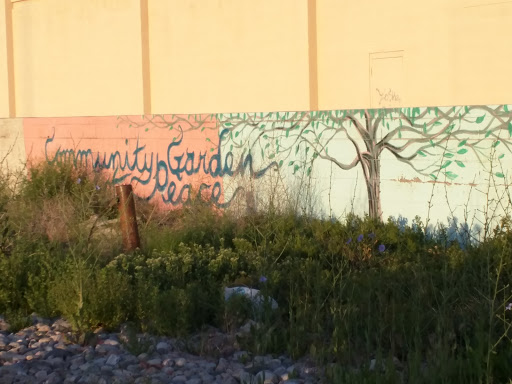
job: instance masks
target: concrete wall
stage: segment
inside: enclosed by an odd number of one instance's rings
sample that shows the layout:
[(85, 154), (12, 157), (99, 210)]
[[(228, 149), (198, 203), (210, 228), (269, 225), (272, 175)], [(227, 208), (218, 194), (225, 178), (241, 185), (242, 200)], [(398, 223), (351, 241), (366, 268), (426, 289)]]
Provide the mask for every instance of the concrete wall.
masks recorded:
[(221, 208), (232, 209), (266, 209), (270, 203), (282, 208), (292, 208), (327, 217), (342, 217), (349, 213), (379, 217), (400, 216), (412, 222), (417, 215), (431, 223), (446, 222), (447, 218), (456, 218), (478, 231), (484, 221), (486, 206), (492, 210), (487, 213), (497, 219), (508, 212), (503, 207), (510, 209), (507, 198), (512, 180), (512, 106), (504, 105), (490, 106), (475, 106), (363, 110), (345, 110), (245, 113), (223, 113), (204, 115), (163, 115), (5, 119), (0, 121), (11, 139), (23, 127), (22, 144), (25, 149), (12, 155), (11, 159), (48, 162), (71, 161), (77, 166), (84, 165), (109, 172), (114, 183), (128, 182), (134, 185), (137, 194), (161, 206), (176, 207), (199, 193)]
[[(392, 0), (384, 2), (365, 0), (349, 1), (327, 0), (218, 0), (2, 0), (0, 7), (0, 116), (9, 117), (6, 80), (8, 58), (12, 57), (15, 103), (13, 116), (24, 117), (117, 115), (121, 114), (184, 113), (272, 110), (316, 110), (441, 105), (509, 104), (512, 77), (508, 76), (512, 53), (507, 44), (512, 38), (512, 3), (487, 0)], [(10, 28), (13, 42), (11, 49), (7, 49), (7, 33)], [(5, 14), (12, 16), (12, 29), (7, 24)]]
[(23, 125), (23, 119), (18, 118), (16, 119), (0, 119), (0, 172), (16, 174), (23, 170), (24, 170), (27, 159), (25, 149), (25, 141)]

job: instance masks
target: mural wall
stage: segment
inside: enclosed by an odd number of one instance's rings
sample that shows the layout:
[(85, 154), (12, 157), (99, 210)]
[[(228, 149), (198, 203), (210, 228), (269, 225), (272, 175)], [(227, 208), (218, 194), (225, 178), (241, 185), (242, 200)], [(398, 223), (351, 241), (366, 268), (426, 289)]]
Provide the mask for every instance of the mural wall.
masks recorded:
[(166, 115), (17, 119), (22, 121), (24, 151), (15, 151), (18, 157), (22, 152), (29, 161), (43, 160), (50, 163), (65, 161), (110, 171), (113, 183), (132, 183), (137, 194), (162, 206), (177, 206), (200, 194), (219, 207), (227, 208), (240, 199), (253, 208), (264, 207), (270, 200), (277, 202), (283, 200), (307, 203), (311, 212), (329, 217), (339, 217), (350, 212), (384, 218), (401, 216), (410, 220), (418, 216), (437, 222), (453, 216), (477, 228), (491, 212), (495, 218), (505, 213), (511, 177), (512, 139), (512, 105), (487, 106), (469, 106), (362, 110), (345, 110), (192, 115)]

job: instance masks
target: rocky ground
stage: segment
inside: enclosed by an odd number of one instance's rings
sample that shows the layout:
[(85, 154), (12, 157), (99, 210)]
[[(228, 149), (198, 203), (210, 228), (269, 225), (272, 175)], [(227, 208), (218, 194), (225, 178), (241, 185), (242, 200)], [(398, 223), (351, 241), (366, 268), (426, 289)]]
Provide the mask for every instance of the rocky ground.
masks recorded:
[[(294, 384), (301, 383), (305, 384), (322, 383), (320, 370), (306, 360), (293, 361), (286, 356), (254, 356), (238, 349), (235, 335), (227, 335), (214, 328), (210, 328), (185, 340), (181, 340), (137, 334), (126, 325), (117, 333), (108, 333), (100, 329), (93, 333), (79, 336), (72, 334), (70, 324), (61, 318), (53, 322), (33, 316), (33, 325), (15, 333), (7, 331), (8, 325), (0, 319), (0, 384), (23, 383), (51, 384), (64, 383), (96, 383), (100, 384), (115, 383), (169, 383), (202, 384), (215, 383), (238, 384), (281, 383)], [(239, 335), (248, 331), (250, 324), (237, 330)]]

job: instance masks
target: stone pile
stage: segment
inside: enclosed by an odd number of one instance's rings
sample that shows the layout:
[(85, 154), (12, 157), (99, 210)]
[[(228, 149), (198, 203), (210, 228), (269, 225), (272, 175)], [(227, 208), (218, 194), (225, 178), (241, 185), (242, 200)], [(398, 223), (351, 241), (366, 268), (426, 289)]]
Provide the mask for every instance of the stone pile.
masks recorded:
[[(62, 319), (52, 322), (37, 318), (34, 325), (12, 334), (7, 331), (8, 325), (0, 319), (0, 384), (22, 383), (53, 384), (89, 383), (106, 384), (111, 383), (158, 384), (163, 383), (200, 384), (218, 383), (233, 384), (296, 384), (301, 383), (306, 384), (321, 383), (320, 371), (305, 360), (295, 362), (286, 356), (254, 356), (237, 348), (233, 337), (211, 328), (186, 340), (181, 340), (130, 333), (128, 327), (122, 327), (120, 333), (107, 333), (100, 329), (93, 333), (79, 337), (72, 333), (69, 323)], [(193, 350), (201, 355), (189, 353)]]

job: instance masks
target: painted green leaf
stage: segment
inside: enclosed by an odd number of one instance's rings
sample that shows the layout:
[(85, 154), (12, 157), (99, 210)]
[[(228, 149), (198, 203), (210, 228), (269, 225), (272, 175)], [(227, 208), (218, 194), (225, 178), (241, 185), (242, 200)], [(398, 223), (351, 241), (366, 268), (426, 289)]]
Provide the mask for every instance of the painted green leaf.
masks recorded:
[(275, 156), (275, 154), (271, 154), (267, 157), (270, 159), (273, 159)]
[(430, 143), (432, 147), (435, 147), (435, 143), (431, 140), (429, 140)]
[(481, 116), (476, 119), (476, 123), (479, 124), (483, 122), (485, 118), (486, 115), (485, 114)]
[(283, 160), (280, 160), (279, 163), (279, 167), (282, 167), (283, 163)]
[(503, 173), (499, 172), (496, 172), (495, 175), (496, 176), (500, 178), (504, 178), (505, 177)]
[(437, 180), (437, 176), (436, 175), (432, 173), (433, 174), (428, 175), (434, 180)]
[(233, 149), (233, 145), (230, 145), (230, 153)]
[(506, 154), (501, 154), (498, 158), (498, 159), (502, 159), (505, 155)]
[[(206, 141), (211, 142), (210, 138), (206, 138)], [(175, 138), (174, 137), (174, 139), (175, 139)]]
[(512, 136), (512, 122), (509, 122), (508, 124), (508, 128), (509, 136)]
[(423, 125), (423, 133), (426, 134), (427, 132), (427, 128), (426, 121)]
[(290, 166), (294, 164), (296, 162), (294, 161), (290, 161), (288, 164), (288, 166)]
[(434, 126), (442, 125), (443, 123), (439, 121), (438, 121), (434, 123)]
[(416, 153), (419, 155), (423, 157), (426, 157), (427, 155), (425, 153), (420, 150)]
[(325, 147), (326, 154), (328, 154), (328, 147)]
[(297, 154), (299, 150), (299, 145), (296, 146), (295, 154)]
[(210, 148), (210, 152), (213, 152), (214, 150), (214, 148)]
[(458, 175), (450, 171), (446, 171), (448, 172), (445, 172), (446, 177), (450, 179), (451, 180), (453, 180), (458, 177)]
[(310, 132), (310, 130), (306, 130), (302, 133), (306, 134)]
[(453, 161), (449, 160), (447, 161), (442, 165), (440, 169), (443, 169), (448, 167), (452, 162)]
[(263, 135), (264, 139), (268, 139), (268, 135)]
[(468, 113), (469, 111), (469, 106), (465, 106), (465, 113)]
[(451, 158), (454, 156), (452, 153), (451, 153), (448, 152), (444, 154), (444, 157)]
[(467, 140), (465, 140), (461, 141), (458, 145), (458, 147), (464, 146), (466, 144)]
[(460, 167), (464, 168), (465, 167), (464, 163), (458, 160), (455, 160), (456, 164)]
[(145, 128), (145, 132), (148, 132), (150, 130), (147, 128)]
[(270, 143), (268, 143), (265, 145), (265, 149), (267, 149), (270, 145)]
[(286, 132), (286, 137), (288, 138), (289, 137), (289, 133), (290, 129), (287, 129)]
[(467, 153), (468, 150), (465, 148), (463, 148), (458, 151), (456, 152), (459, 154), (463, 154)]
[(455, 124), (450, 125), (446, 130), (445, 133), (447, 134), (451, 133), (455, 126)]
[(201, 129), (201, 131), (202, 133), (205, 129), (204, 125)]
[(228, 122), (227, 121), (224, 125), (227, 127), (232, 126), (232, 123)]
[(509, 112), (508, 105), (504, 105), (504, 110), (505, 112)]
[(492, 132), (491, 130), (490, 130), (486, 132), (485, 137), (486, 138), (490, 136)]
[(298, 165), (295, 165), (294, 168), (294, 174), (300, 167)]
[(500, 143), (500, 141), (498, 140), (494, 142), (492, 146), (493, 148), (497, 147)]
[(238, 135), (240, 134), (240, 131), (236, 131), (238, 132), (235, 132), (235, 138), (239, 136)]
[(308, 167), (307, 172), (307, 176), (309, 176), (311, 172), (311, 167)]

